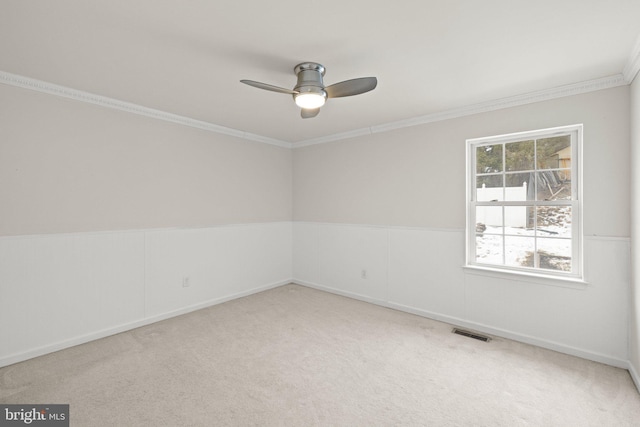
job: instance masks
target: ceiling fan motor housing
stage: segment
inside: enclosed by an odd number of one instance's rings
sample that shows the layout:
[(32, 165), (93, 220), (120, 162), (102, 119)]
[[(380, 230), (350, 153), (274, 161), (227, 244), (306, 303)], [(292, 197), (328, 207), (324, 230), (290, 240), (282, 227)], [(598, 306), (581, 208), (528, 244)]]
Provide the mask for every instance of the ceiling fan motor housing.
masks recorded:
[[(327, 94), (324, 89), (323, 76), (325, 73), (325, 67), (320, 64), (310, 62), (306, 62), (297, 65), (293, 68), (298, 80), (294, 90), (302, 94), (315, 94), (323, 96), (326, 100)], [(296, 94), (294, 98), (298, 95)]]

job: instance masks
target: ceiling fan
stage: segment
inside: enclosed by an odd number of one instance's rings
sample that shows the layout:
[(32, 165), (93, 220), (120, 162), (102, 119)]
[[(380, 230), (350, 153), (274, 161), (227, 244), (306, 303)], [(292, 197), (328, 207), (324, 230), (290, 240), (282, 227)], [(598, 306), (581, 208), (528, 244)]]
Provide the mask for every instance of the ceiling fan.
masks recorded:
[(294, 67), (294, 71), (297, 76), (297, 84), (292, 90), (250, 80), (240, 80), (241, 82), (254, 87), (275, 92), (293, 95), (293, 97), (297, 105), (302, 108), (301, 113), (302, 118), (312, 118), (318, 115), (320, 109), (325, 103), (328, 98), (334, 98), (351, 96), (365, 93), (374, 89), (377, 85), (377, 79), (373, 77), (358, 78), (337, 83), (326, 87), (323, 82), (323, 77), (325, 73), (325, 67), (320, 64), (312, 62), (305, 62), (299, 64)]

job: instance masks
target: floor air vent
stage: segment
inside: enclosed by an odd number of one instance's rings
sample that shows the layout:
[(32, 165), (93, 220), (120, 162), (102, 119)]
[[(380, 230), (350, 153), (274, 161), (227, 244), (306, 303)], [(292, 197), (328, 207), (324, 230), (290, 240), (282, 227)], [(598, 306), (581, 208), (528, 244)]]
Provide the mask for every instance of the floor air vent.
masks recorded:
[(487, 336), (482, 335), (469, 331), (456, 328), (453, 328), (452, 333), (468, 337), (485, 342), (487, 342), (491, 341), (491, 338)]

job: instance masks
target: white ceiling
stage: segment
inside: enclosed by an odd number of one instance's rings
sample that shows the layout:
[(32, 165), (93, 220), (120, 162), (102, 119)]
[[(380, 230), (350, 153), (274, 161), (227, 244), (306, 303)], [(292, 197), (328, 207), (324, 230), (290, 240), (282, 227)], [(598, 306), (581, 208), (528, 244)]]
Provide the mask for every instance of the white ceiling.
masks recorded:
[[(0, 10), (0, 70), (288, 142), (297, 142), (430, 114), (492, 100), (619, 74), (628, 62), (640, 32), (640, 0), (439, 0), (400, 0), (395, 2), (374, 0), (274, 0), (269, 2), (241, 0), (93, 0), (3, 0)], [(378, 89), (359, 96), (329, 100), (317, 118), (302, 120), (291, 96), (256, 89), (239, 83), (239, 79), (249, 79), (289, 88), (295, 85), (294, 65), (304, 61), (319, 62), (326, 66), (325, 85), (357, 77), (377, 76)]]

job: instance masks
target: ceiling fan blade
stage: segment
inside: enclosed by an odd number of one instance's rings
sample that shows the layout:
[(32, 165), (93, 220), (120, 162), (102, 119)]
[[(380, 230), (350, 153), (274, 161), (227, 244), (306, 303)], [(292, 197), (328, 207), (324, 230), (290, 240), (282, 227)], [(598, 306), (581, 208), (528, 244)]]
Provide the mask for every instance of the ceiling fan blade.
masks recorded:
[(345, 81), (334, 84), (327, 87), (325, 89), (329, 98), (343, 97), (356, 95), (368, 92), (376, 88), (377, 84), (377, 79), (374, 77), (367, 77), (363, 78), (359, 78)]
[(320, 108), (316, 108), (314, 109), (302, 109), (301, 112), (301, 116), (303, 119), (316, 117), (319, 113), (320, 112)]
[(257, 88), (280, 93), (289, 94), (293, 95), (299, 93), (296, 91), (271, 85), (255, 81), (249, 80), (239, 80), (243, 83)]

